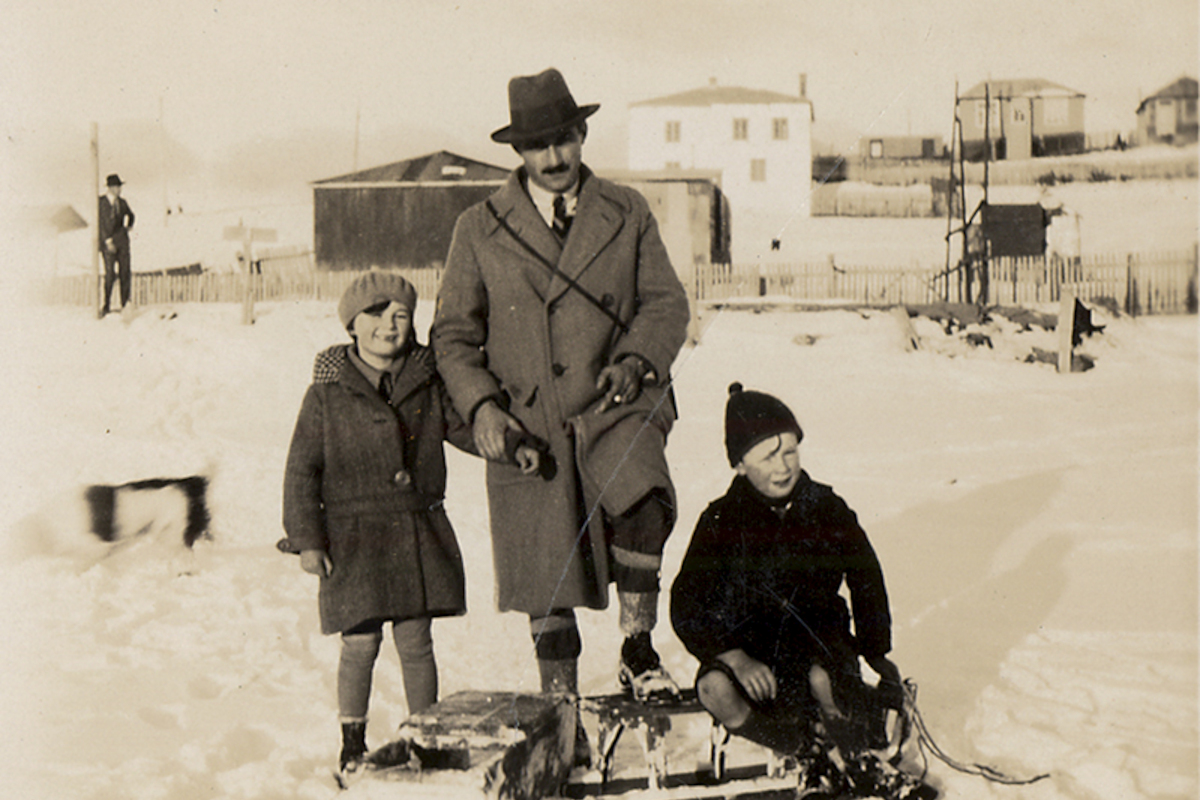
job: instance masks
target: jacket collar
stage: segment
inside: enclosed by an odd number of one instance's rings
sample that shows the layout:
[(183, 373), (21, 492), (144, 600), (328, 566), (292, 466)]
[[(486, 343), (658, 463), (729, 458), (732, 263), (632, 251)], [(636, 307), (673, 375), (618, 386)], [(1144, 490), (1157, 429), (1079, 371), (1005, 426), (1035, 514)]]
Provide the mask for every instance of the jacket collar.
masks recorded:
[[(514, 170), (503, 187), (491, 197), (497, 213), (520, 236), (548, 261), (573, 279), (578, 279), (624, 226), (627, 209), (613, 184), (595, 176), (587, 166), (582, 165), (578, 201), (570, 235), (564, 247), (560, 244), (535, 207), (524, 185), (526, 179), (523, 166)], [(550, 303), (569, 289), (569, 284), (562, 278), (553, 276), (545, 300)], [(527, 262), (532, 258), (516, 241), (509, 241), (504, 245)], [(542, 280), (533, 282), (534, 286), (545, 286), (544, 276), (549, 273), (542, 264), (529, 266)], [(495, 222), (493, 233), (501, 242), (512, 237)]]
[[(316, 383), (337, 383), (354, 392), (366, 395), (377, 395), (376, 389), (362, 372), (351, 360), (349, 354), (351, 343), (332, 347), (318, 355), (313, 378)], [(432, 350), (414, 341), (404, 361), (393, 374), (392, 404), (399, 403), (434, 377), (436, 370)]]

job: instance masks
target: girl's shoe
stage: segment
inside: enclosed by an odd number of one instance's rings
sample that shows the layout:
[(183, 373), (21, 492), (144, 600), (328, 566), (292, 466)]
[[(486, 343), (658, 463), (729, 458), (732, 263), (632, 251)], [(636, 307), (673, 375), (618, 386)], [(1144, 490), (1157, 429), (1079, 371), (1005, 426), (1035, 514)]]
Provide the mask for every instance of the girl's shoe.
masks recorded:
[(363, 759), (367, 752), (365, 740), (366, 722), (344, 722), (342, 726), (342, 747), (339, 759), (339, 769), (343, 772), (354, 772), (361, 766)]

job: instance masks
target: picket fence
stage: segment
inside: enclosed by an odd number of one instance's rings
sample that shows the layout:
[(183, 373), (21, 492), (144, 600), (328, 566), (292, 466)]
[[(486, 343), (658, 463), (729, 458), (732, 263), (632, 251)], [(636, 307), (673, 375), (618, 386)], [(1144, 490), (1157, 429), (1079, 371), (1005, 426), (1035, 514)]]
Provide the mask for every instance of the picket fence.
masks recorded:
[[(988, 266), (986, 304), (1021, 305), (1058, 302), (1065, 290), (1084, 300), (1109, 299), (1129, 314), (1175, 314), (1197, 312), (1197, 247), (1181, 251), (1092, 255), (1068, 261), (1040, 257), (992, 259)], [(911, 305), (981, 299), (979, 274), (972, 276), (972, 286), (966, 287), (963, 271), (934, 268), (898, 268), (863, 265), (843, 266), (832, 259), (797, 263), (696, 265), (691, 290), (696, 305), (719, 303), (727, 300), (782, 296), (800, 301), (839, 302), (871, 306)], [(132, 300), (137, 305), (200, 302), (244, 302), (248, 290), (255, 302), (309, 300), (336, 301), (360, 272), (303, 269), (271, 270), (265, 266), (261, 275), (204, 273), (192, 275), (134, 274)], [(49, 280), (40, 286), (40, 301), (52, 304), (94, 305), (98, 280), (90, 275)], [(421, 298), (435, 298), (443, 270), (436, 265), (398, 271), (412, 282)]]
[(968, 288), (964, 272), (955, 269), (842, 266), (833, 260), (780, 264), (715, 264), (696, 267), (694, 297), (701, 303), (779, 295), (801, 301), (840, 302), (871, 306), (913, 305), (981, 299), (989, 305), (1022, 305), (1058, 302), (1066, 290), (1083, 300), (1110, 299), (1128, 314), (1164, 314), (1197, 313), (1197, 247), (1180, 251), (1090, 255), (1069, 261), (1046, 257), (992, 258), (987, 267), (986, 296), (981, 296), (980, 274), (976, 271)]

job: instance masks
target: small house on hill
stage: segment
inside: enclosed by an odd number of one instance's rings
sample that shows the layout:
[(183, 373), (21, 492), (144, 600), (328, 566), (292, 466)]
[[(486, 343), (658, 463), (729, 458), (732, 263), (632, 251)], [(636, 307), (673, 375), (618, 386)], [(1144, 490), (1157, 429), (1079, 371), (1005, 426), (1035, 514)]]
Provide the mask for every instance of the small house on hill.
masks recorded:
[(985, 81), (975, 85), (957, 98), (958, 114), (961, 121), (964, 158), (977, 161), (984, 159), (985, 145), (990, 145), (992, 160), (1014, 160), (1034, 157), (1082, 153), (1085, 147), (1084, 110), (1085, 94), (1043, 79), (1010, 79)]
[(469, 206), (486, 198), (504, 182), (511, 170), (469, 159), (442, 150), (431, 154), (314, 182), (314, 259), (318, 270), (361, 270), (371, 268), (411, 268), (444, 263), (458, 215)]
[(1141, 145), (1160, 144), (1172, 144), (1181, 145), (1197, 142), (1198, 123), (1197, 112), (1198, 84), (1196, 78), (1182, 77), (1141, 101), (1137, 110), (1137, 143)]

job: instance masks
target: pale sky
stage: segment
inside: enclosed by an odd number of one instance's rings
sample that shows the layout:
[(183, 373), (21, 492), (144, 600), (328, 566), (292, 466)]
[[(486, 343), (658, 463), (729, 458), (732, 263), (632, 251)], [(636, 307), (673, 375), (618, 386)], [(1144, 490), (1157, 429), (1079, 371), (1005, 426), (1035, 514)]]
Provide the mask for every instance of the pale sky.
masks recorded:
[(396, 126), (422, 126), (477, 145), (465, 154), (507, 165), (512, 154), (488, 141), (490, 132), (508, 122), (506, 87), (509, 77), (556, 65), (565, 75), (578, 103), (600, 102), (589, 141), (592, 157), (624, 158), (624, 141), (606, 140), (604, 130), (623, 129), (628, 103), (705, 85), (712, 76), (722, 83), (796, 94), (800, 73), (806, 73), (816, 119), (871, 134), (950, 134), (956, 78), (963, 90), (985, 78), (1040, 77), (1085, 93), (1088, 131), (1131, 130), (1138, 100), (1183, 75), (1197, 75), (1198, 6), (1195, 0), (1010, 0), (1004, 3), (961, 0), (607, 0), (600, 2), (464, 0), (458, 3), (367, 0), (330, 1), (178, 0), (8, 0), (0, 35), (6, 145), (34, 141), (64, 128), (85, 133), (93, 120), (104, 130), (125, 121), (158, 121), (201, 160), (215, 159), (242, 141), (290, 136), (308, 129), (337, 129), (352, 138), (358, 113), (362, 137)]

